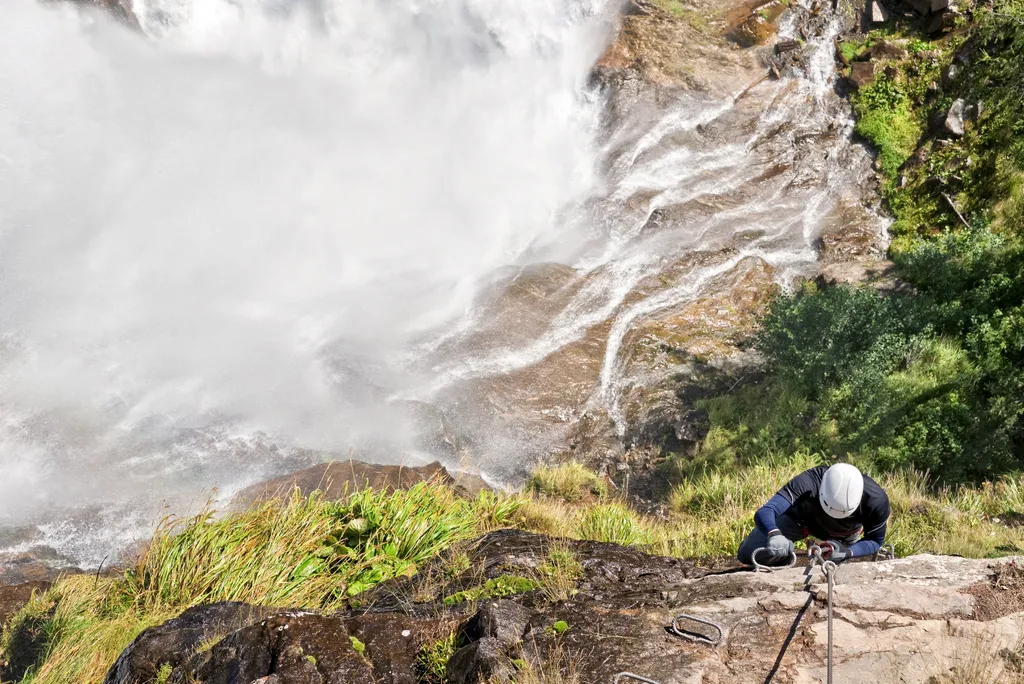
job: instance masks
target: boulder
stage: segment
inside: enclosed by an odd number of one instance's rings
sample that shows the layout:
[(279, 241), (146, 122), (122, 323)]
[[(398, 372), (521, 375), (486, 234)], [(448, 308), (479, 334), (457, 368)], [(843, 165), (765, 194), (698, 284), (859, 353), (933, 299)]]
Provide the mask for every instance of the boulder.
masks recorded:
[(907, 57), (908, 53), (905, 47), (896, 43), (885, 40), (881, 40), (873, 45), (869, 51), (870, 58), (875, 60), (898, 59), (903, 59)]
[(741, 47), (752, 47), (765, 44), (777, 31), (777, 27), (774, 22), (758, 14), (752, 14), (734, 28), (729, 34), (729, 38)]
[(965, 127), (966, 105), (964, 99), (957, 99), (951, 106), (945, 117), (943, 124), (943, 132), (953, 137), (962, 137), (965, 133)]
[(890, 15), (888, 10), (880, 0), (870, 0), (869, 19), (872, 24), (881, 24), (886, 23), (889, 19)]
[(501, 642), (497, 638), (485, 637), (462, 648), (455, 652), (448, 662), (446, 673), (450, 684), (476, 684), (483, 681), (494, 684), (510, 682), (515, 671), (510, 659), (503, 651)]
[(871, 62), (856, 61), (852, 63), (849, 76), (846, 79), (851, 88), (858, 90), (867, 86), (874, 82), (875, 78), (875, 64)]
[(153, 681), (163, 665), (177, 667), (204, 642), (219, 638), (248, 626), (273, 609), (259, 608), (236, 602), (222, 602), (188, 609), (179, 616), (160, 625), (146, 629), (121, 654), (105, 678), (104, 684), (134, 684), (139, 681)]
[(915, 12), (923, 16), (944, 11), (949, 7), (949, 0), (904, 0), (906, 5)]
[(494, 638), (503, 648), (518, 645), (529, 629), (531, 612), (520, 604), (507, 600), (499, 600), (484, 604), (467, 626), (465, 632), (473, 639)]

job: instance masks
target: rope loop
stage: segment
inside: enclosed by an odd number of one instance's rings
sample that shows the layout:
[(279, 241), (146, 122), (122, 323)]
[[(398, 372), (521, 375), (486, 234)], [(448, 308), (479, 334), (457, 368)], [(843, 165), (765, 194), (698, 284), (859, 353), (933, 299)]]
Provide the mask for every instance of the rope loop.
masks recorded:
[[(717, 646), (721, 641), (724, 635), (724, 631), (722, 627), (716, 623), (709, 620), (686, 614), (680, 614), (674, 618), (669, 630), (672, 633), (676, 635), (698, 643), (705, 643), (712, 646)], [(683, 629), (679, 624), (687, 621), (711, 627), (717, 632), (717, 637), (713, 638), (692, 630)]]
[(754, 550), (751, 556), (752, 564), (757, 572), (773, 572), (780, 569), (791, 568), (795, 566), (797, 561), (797, 556), (794, 550), (790, 554), (790, 558), (786, 564), (775, 566), (764, 565), (755, 560), (759, 552), (768, 551), (767, 547), (761, 547)]

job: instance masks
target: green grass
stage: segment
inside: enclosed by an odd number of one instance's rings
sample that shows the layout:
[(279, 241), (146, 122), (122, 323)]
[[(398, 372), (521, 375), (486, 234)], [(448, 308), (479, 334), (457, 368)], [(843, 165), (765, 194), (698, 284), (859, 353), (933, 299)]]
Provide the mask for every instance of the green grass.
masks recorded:
[(527, 491), (563, 499), (570, 502), (574, 502), (594, 498), (605, 498), (608, 494), (607, 482), (591, 470), (576, 461), (555, 466), (543, 465), (537, 468), (528, 480), (526, 486)]
[(459, 635), (453, 632), (449, 635), (432, 643), (425, 645), (417, 655), (417, 671), (421, 684), (450, 684), (447, 675), (447, 663), (460, 645)]
[(542, 592), (546, 599), (551, 602), (565, 601), (571, 599), (577, 592), (577, 583), (583, 576), (583, 570), (574, 553), (565, 544), (561, 543), (549, 548), (545, 562), (538, 568), (538, 581)]

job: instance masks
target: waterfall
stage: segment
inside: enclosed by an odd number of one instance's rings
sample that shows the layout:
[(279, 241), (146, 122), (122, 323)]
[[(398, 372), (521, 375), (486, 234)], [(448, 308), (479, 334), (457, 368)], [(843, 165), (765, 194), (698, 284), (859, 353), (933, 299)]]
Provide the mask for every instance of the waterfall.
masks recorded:
[[(866, 157), (849, 143), (849, 115), (828, 87), (829, 71), (817, 57), (811, 78), (764, 83), (744, 97), (678, 93), (651, 122), (605, 120), (606, 93), (590, 85), (591, 68), (612, 39), (620, 3), (614, 0), (533, 0), (524, 4), (473, 0), (134, 0), (141, 34), (90, 8), (13, 0), (0, 30), (0, 362), (0, 528), (30, 528), (9, 549), (46, 546), (87, 567), (149, 532), (160, 510), (193, 510), (209, 498), (224, 503), (236, 489), (332, 455), (354, 454), (385, 462), (440, 458), (409, 415), (425, 405), (443, 410), (465, 433), (479, 466), (501, 478), (549, 450), (581, 411), (601, 409), (623, 426), (620, 394), (637, 379), (628, 368), (622, 342), (637, 319), (706, 294), (716, 277), (751, 255), (775, 266), (781, 283), (812, 268), (822, 217), (844, 198)], [(660, 290), (643, 293), (637, 288), (689, 255), (739, 246), (724, 258), (689, 270)], [(676, 217), (662, 226), (653, 218), (666, 210)]]

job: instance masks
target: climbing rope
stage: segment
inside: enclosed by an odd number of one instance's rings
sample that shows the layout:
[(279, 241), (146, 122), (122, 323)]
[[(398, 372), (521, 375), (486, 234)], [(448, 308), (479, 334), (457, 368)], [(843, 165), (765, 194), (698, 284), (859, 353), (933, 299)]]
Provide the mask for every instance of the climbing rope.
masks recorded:
[(824, 559), (822, 548), (817, 544), (810, 547), (809, 554), (812, 566), (819, 564), (827, 582), (827, 684), (832, 684), (833, 678), (833, 593), (836, 575), (838, 567), (834, 561)]
[(828, 587), (827, 602), (827, 684), (832, 684), (833, 674), (833, 591), (837, 566), (833, 561), (825, 561), (822, 566), (824, 572), (826, 577)]
[[(712, 646), (717, 646), (721, 641), (724, 635), (724, 631), (722, 627), (716, 623), (709, 620), (686, 614), (680, 614), (674, 618), (669, 630), (671, 633), (698, 643), (705, 643)], [(680, 624), (686, 621), (688, 621), (708, 626), (717, 631), (717, 637), (711, 638), (703, 634), (689, 630), (684, 629)]]
[(752, 563), (757, 572), (772, 572), (781, 569), (795, 567), (797, 560), (797, 556), (794, 550), (790, 554), (790, 560), (784, 565), (773, 566), (763, 565), (757, 562), (756, 558), (758, 554), (763, 551), (768, 551), (767, 547), (762, 547), (754, 550), (751, 556)]

